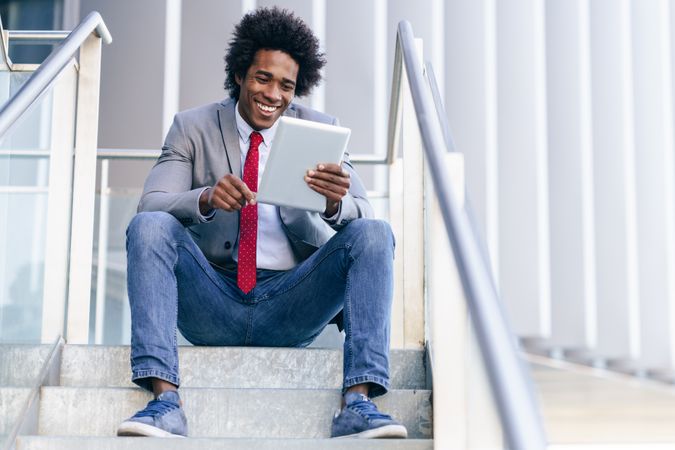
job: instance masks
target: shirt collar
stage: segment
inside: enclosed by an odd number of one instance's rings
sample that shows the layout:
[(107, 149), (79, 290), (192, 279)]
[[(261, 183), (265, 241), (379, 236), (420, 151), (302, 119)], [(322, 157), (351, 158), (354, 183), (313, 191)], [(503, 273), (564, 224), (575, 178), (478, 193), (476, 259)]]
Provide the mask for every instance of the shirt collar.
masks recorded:
[[(250, 139), (250, 135), (254, 130), (243, 118), (240, 114), (238, 109), (239, 101), (235, 105), (235, 119), (239, 136), (242, 141), (248, 144)], [(262, 135), (264, 143), (269, 146), (273, 140), (278, 124), (278, 119), (271, 127), (266, 129), (258, 130), (258, 132)]]

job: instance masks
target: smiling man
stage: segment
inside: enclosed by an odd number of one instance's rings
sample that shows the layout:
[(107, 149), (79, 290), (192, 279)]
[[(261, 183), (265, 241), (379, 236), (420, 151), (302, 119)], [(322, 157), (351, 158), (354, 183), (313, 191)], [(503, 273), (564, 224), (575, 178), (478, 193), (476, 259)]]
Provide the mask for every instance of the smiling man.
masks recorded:
[(194, 345), (298, 347), (308, 346), (330, 322), (344, 327), (343, 403), (332, 422), (332, 437), (406, 438), (406, 428), (379, 410), (369, 398), (387, 393), (389, 386), (389, 330), (393, 283), (392, 272), (394, 239), (388, 223), (374, 219), (363, 185), (346, 155), (341, 165), (325, 163), (306, 173), (307, 186), (326, 197), (326, 208), (322, 214), (255, 203), (256, 188), (274, 144), (277, 120), (283, 115), (332, 124), (338, 121), (322, 113), (293, 103), (294, 96), (307, 95), (320, 81), (320, 69), (326, 64), (316, 37), (302, 21), (287, 11), (273, 8), (249, 12), (236, 27), (225, 59), (227, 100), (177, 114), (157, 162), (149, 174), (137, 213), (127, 229), (128, 290), (132, 319), (131, 366), (133, 382), (155, 394), (155, 400), (119, 426), (118, 435), (173, 437), (187, 435), (187, 423), (177, 389), (180, 385), (176, 337), (177, 328)]

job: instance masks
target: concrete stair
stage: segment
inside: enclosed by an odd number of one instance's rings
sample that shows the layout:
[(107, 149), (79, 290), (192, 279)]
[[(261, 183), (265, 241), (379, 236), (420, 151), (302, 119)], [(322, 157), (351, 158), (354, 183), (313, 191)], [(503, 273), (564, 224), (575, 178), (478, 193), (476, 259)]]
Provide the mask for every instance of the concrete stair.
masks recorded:
[[(237, 347), (187, 347), (179, 347), (181, 387), (242, 388), (264, 387), (269, 388), (303, 388), (307, 389), (322, 388), (340, 388), (342, 381), (342, 350), (332, 349), (253, 348)], [(129, 347), (115, 346), (66, 346), (63, 351), (61, 377), (61, 386), (83, 386), (128, 387), (136, 386), (130, 381)], [(393, 389), (426, 389), (426, 382), (423, 355), (422, 351), (392, 350), (390, 357), (390, 375)], [(95, 372), (88, 369), (96, 366)]]
[[(59, 383), (41, 388), (35, 435), (22, 435), (17, 438), (16, 449), (211, 449), (433, 449), (431, 393), (427, 386), (423, 351), (393, 350), (390, 359), (392, 388), (388, 394), (375, 400), (382, 410), (393, 415), (408, 428), (410, 439), (372, 441), (348, 439), (329, 440), (331, 418), (339, 406), (342, 371), (342, 351), (334, 349), (240, 348), (179, 347), (182, 383), (181, 395), (188, 420), (190, 438), (173, 440), (115, 437), (115, 431), (119, 423), (145, 405), (152, 396), (130, 383), (129, 348), (120, 346), (65, 346), (61, 355)], [(0, 387), (16, 384), (30, 385), (35, 378), (19, 377), (21, 367), (33, 376), (38, 373), (29, 362), (47, 354), (47, 346), (0, 346)], [(25, 387), (2, 387), (0, 391), (0, 434), (7, 433), (29, 389)], [(16, 367), (12, 370), (2, 369), (10, 362)]]
[[(189, 435), (197, 437), (217, 437), (322, 438), (329, 437), (331, 419), (340, 402), (340, 390), (276, 389), (237, 389), (185, 388), (180, 391), (189, 425)], [(151, 399), (151, 395), (134, 388), (74, 388), (57, 387), (42, 389), (39, 432), (45, 435), (74, 435), (107, 436), (114, 435), (119, 422), (143, 407)], [(431, 438), (430, 391), (394, 390), (385, 397), (376, 401), (382, 410), (392, 414), (408, 428), (410, 436), (416, 438)], [(98, 409), (102, 414), (91, 415)]]
[(0, 386), (10, 386), (15, 387), (28, 386), (32, 386), (35, 380), (38, 376), (40, 370), (50, 351), (50, 346), (44, 345), (37, 345), (20, 344), (16, 345), (0, 345)]
[(138, 449), (157, 450), (311, 450), (319, 449), (332, 450), (433, 450), (433, 442), (427, 439), (421, 440), (368, 440), (338, 439), (334, 440), (322, 439), (264, 439), (256, 438), (234, 439), (201, 438), (179, 439), (171, 439), (143, 438), (142, 446), (138, 443), (139, 438), (112, 438), (108, 437), (94, 438), (90, 437), (78, 438), (32, 436), (22, 436), (17, 441), (17, 450), (134, 450)]
[(5, 435), (10, 432), (10, 430), (14, 423), (14, 418), (20, 413), (21, 409), (29, 395), (30, 391), (30, 388), (14, 387), (0, 387), (0, 435)]

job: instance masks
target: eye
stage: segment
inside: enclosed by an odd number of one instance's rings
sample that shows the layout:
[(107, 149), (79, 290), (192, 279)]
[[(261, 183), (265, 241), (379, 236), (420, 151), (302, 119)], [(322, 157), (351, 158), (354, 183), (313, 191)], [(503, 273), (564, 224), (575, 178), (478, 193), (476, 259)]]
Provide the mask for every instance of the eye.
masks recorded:
[(291, 84), (283, 84), (282, 87), (283, 90), (289, 92), (294, 90), (295, 86)]
[(257, 76), (256, 79), (257, 82), (262, 83), (267, 83), (269, 80), (265, 77), (261, 76)]

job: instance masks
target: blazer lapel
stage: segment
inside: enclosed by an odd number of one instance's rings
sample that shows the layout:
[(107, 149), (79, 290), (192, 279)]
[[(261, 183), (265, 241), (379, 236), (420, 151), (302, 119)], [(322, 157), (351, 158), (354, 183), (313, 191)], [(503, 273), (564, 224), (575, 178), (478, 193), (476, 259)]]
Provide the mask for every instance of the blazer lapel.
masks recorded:
[(235, 107), (236, 103), (231, 99), (220, 103), (224, 108), (218, 109), (219, 123), (221, 134), (225, 148), (230, 169), (232, 174), (241, 177), (241, 155), (235, 115)]

